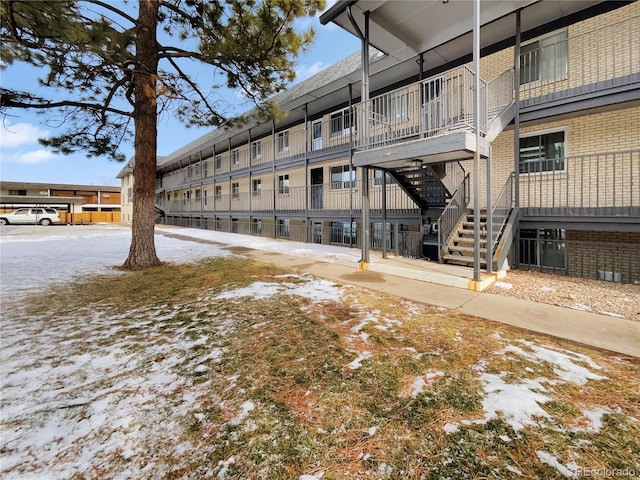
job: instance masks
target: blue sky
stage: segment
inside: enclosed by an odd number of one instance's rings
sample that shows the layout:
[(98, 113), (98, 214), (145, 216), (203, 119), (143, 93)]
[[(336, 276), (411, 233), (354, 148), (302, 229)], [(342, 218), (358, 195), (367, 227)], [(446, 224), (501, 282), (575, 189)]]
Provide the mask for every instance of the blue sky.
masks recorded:
[[(19, 111), (15, 110), (3, 118), (0, 127), (0, 181), (14, 181), (95, 185), (120, 185), (119, 179), (114, 178), (124, 165), (107, 158), (88, 158), (80, 153), (65, 156), (56, 154), (38, 144), (37, 139), (64, 131), (50, 127), (51, 117), (47, 118), (26, 110)], [(332, 24), (327, 26), (321, 26), (317, 16), (300, 23), (303, 29), (310, 24), (316, 29), (315, 43), (298, 58), (297, 75), (296, 82), (303, 80), (357, 51), (360, 46), (358, 39)], [(169, 115), (165, 114), (159, 120), (158, 155), (167, 155), (189, 142), (205, 134), (210, 129), (198, 128), (187, 128)], [(3, 86), (19, 88), (23, 90), (37, 91), (36, 72), (25, 67), (13, 65), (8, 69), (1, 72), (0, 82)], [(128, 159), (133, 153), (133, 143), (122, 148)], [(327, 8), (334, 2), (327, 0)], [(234, 99), (234, 93), (227, 96)]]

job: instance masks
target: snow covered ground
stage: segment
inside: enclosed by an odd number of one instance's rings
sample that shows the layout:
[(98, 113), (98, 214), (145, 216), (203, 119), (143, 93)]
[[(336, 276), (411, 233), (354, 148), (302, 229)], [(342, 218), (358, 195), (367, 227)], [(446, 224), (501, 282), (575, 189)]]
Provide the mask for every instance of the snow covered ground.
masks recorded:
[[(131, 229), (115, 224), (98, 224), (85, 226), (3, 226), (0, 232), (0, 276), (3, 285), (2, 298), (31, 293), (61, 279), (78, 278), (86, 274), (117, 272), (111, 268), (122, 264), (127, 257), (131, 236)], [(284, 251), (288, 254), (328, 262), (357, 262), (360, 257), (360, 250), (325, 245), (278, 241), (266, 238), (196, 229), (157, 226), (156, 247), (159, 258), (163, 261), (181, 263), (194, 261), (211, 256), (226, 256), (231, 254), (220, 245), (193, 242), (167, 237), (161, 233), (189, 235), (194, 238), (219, 242), (230, 245), (277, 252)]]
[[(81, 311), (61, 322), (51, 323), (45, 316), (19, 323), (6, 308), (2, 308), (1, 396), (0, 475), (5, 479), (46, 479), (99, 477), (117, 479), (160, 478), (181, 467), (181, 458), (192, 446), (179, 435), (185, 427), (176, 420), (198, 409), (207, 393), (206, 384), (188, 383), (184, 371), (196, 376), (206, 372), (226, 354), (220, 340), (234, 333), (233, 317), (218, 323), (215, 331), (194, 335), (178, 322), (169, 333), (166, 327), (185, 312), (163, 305), (112, 317), (91, 310)], [(1, 228), (0, 233), (0, 269), (3, 304), (18, 297), (27, 298), (57, 281), (94, 273), (119, 272), (111, 269), (126, 260), (130, 239), (130, 229), (115, 225)], [(586, 356), (523, 343), (508, 346), (492, 355), (514, 356), (534, 362), (549, 362), (555, 366), (556, 378), (506, 384), (501, 375), (485, 373), (481, 364), (477, 370), (485, 389), (485, 417), (468, 421), (467, 425), (486, 422), (501, 413), (516, 432), (545, 416), (539, 405), (550, 400), (544, 386), (552, 382), (569, 382), (578, 385), (606, 378), (598, 365)], [(359, 250), (288, 242), (202, 230), (162, 227), (157, 230), (240, 246), (275, 251), (326, 261), (358, 262)], [(280, 283), (257, 282), (248, 288), (228, 291), (189, 307), (193, 319), (206, 310), (208, 301), (281, 294), (300, 295), (314, 302), (346, 300), (342, 288), (326, 281), (298, 276), (295, 281)], [(166, 262), (189, 262), (211, 256), (232, 255), (220, 245), (194, 242), (157, 235), (156, 244), (159, 257)], [(427, 372), (414, 380), (411, 395), (415, 397), (446, 372)], [(379, 319), (373, 311), (361, 311), (358, 325), (400, 323), (405, 319)], [(584, 410), (589, 429), (596, 432), (605, 409)], [(240, 422), (255, 413), (256, 405), (246, 399), (232, 421)], [(372, 357), (367, 349), (345, 368), (356, 369)], [(207, 472), (203, 477), (224, 478), (228, 465)], [(465, 425), (454, 423), (443, 425), (443, 432), (454, 432)], [(206, 346), (198, 357), (192, 355), (194, 345)], [(321, 478), (310, 474), (299, 478)]]

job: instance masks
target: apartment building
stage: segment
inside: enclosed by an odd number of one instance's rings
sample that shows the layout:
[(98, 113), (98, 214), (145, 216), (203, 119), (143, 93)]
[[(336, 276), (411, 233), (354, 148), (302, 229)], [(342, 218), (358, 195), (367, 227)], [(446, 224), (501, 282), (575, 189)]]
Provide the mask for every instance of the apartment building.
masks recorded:
[[(453, 1), (341, 0), (322, 15), (322, 23), (334, 23), (361, 38), (362, 50), (277, 96), (286, 116), (276, 122), (249, 124), (241, 130), (214, 131), (158, 160), (156, 198), (166, 223), (309, 242), (337, 244), (362, 249), (363, 261), (368, 261), (368, 249), (490, 271), (500, 270), (508, 262), (512, 268), (534, 268), (568, 275), (640, 284), (640, 2), (575, 0), (457, 2)], [(131, 186), (131, 174), (122, 170), (123, 185)]]

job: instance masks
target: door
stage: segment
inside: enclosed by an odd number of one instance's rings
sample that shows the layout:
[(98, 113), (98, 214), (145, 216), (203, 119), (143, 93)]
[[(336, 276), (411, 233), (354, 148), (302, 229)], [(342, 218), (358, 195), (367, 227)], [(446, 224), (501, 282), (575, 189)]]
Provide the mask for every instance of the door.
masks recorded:
[(313, 222), (312, 237), (312, 242), (318, 244), (322, 244), (322, 235), (323, 231), (321, 222)]
[(312, 150), (317, 151), (322, 149), (322, 120), (317, 120), (312, 123)]
[(323, 167), (317, 168), (311, 170), (311, 209), (323, 209)]

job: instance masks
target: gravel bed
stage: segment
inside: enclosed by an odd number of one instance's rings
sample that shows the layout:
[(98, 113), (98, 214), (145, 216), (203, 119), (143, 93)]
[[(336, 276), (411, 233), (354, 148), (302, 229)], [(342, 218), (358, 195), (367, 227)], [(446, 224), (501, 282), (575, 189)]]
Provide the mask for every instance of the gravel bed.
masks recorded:
[(484, 290), (484, 292), (514, 297), (544, 303), (593, 312), (640, 322), (640, 286), (636, 285), (607, 282), (590, 279), (569, 277), (553, 274), (519, 270), (510, 270), (505, 278)]

